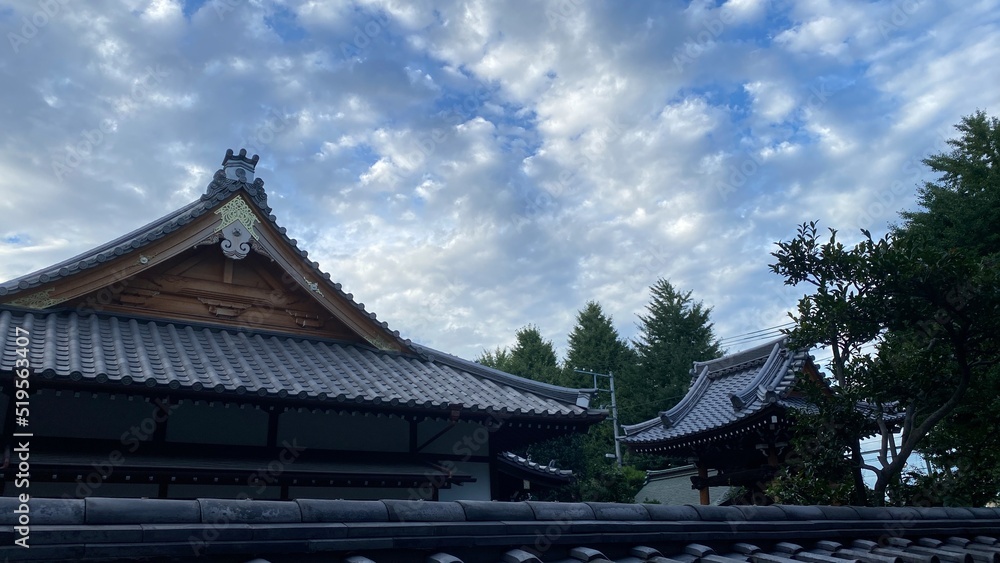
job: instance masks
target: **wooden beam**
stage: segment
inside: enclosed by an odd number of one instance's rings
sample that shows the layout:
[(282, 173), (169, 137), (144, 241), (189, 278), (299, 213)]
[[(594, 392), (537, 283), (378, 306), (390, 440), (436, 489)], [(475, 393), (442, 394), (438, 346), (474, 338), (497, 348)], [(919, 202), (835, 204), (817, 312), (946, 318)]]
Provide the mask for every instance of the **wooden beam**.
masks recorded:
[(418, 424), (417, 419), (413, 418), (409, 420), (409, 445), (408, 449), (410, 453), (418, 453)]
[(280, 407), (270, 406), (268, 413), (268, 425), (266, 442), (266, 446), (270, 448), (277, 448), (277, 441), (279, 422), (279, 418), (283, 411)]
[(169, 416), (171, 412), (170, 406), (173, 404), (178, 404), (178, 401), (173, 400), (169, 397), (160, 399), (158, 403), (156, 399), (150, 402), (156, 406), (158, 410), (154, 411), (156, 417), (154, 421), (156, 425), (151, 438), (151, 442), (155, 444), (163, 444), (167, 442), (167, 425), (169, 420)]
[(223, 283), (228, 284), (232, 284), (233, 280), (233, 272), (234, 260), (227, 258), (224, 260), (223, 277)]
[[(699, 489), (699, 501), (701, 505), (710, 505), (709, 487), (704, 486)], [(697, 465), (698, 476), (703, 484), (708, 477), (707, 472), (707, 467), (705, 463), (700, 460)]]

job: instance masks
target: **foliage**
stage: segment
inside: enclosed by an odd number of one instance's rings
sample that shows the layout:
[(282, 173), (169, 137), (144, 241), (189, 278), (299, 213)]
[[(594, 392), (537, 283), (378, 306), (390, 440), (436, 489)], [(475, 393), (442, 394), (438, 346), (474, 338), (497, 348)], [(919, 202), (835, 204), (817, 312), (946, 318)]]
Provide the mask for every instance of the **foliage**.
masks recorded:
[[(956, 127), (961, 133), (960, 138), (950, 141), (953, 151), (925, 158), (924, 163), (940, 175), (939, 181), (926, 183), (919, 192), (920, 211), (902, 213), (905, 222), (893, 230), (900, 239), (917, 239), (940, 254), (959, 253), (980, 264), (996, 266), (1000, 249), (1000, 120), (978, 113), (967, 117)], [(922, 452), (934, 465), (930, 478), (951, 502), (968, 505), (981, 505), (1000, 499), (1000, 414), (1000, 370), (995, 365), (981, 377), (974, 378), (962, 403), (930, 433)], [(965, 296), (975, 286), (962, 284), (950, 295), (954, 306), (971, 310)], [(910, 479), (911, 483), (928, 485), (926, 479)], [(995, 362), (996, 350), (994, 341), (992, 353)], [(988, 310), (977, 313), (989, 314)]]
[(483, 354), (474, 361), (516, 375), (547, 383), (559, 384), (561, 372), (557, 362), (557, 357), (551, 341), (544, 339), (536, 326), (528, 325), (517, 330), (515, 334), (515, 345), (509, 350), (500, 347), (492, 351), (484, 350)]
[(660, 411), (667, 410), (682, 398), (690, 383), (690, 371), (694, 361), (711, 359), (719, 356), (721, 351), (709, 318), (712, 309), (692, 300), (691, 291), (679, 292), (668, 280), (660, 279), (650, 289), (652, 298), (646, 308), (646, 314), (638, 316), (640, 333), (634, 344), (638, 359), (638, 370), (623, 379), (623, 391), (620, 397), (622, 421), (627, 424), (637, 423), (655, 417)]
[[(476, 362), (528, 378), (575, 388), (593, 388), (593, 376), (574, 372), (578, 368), (602, 374), (614, 373), (620, 415), (623, 422), (636, 422), (650, 418), (672, 405), (672, 395), (683, 395), (690, 379), (689, 370), (694, 360), (714, 358), (720, 353), (708, 319), (710, 310), (692, 301), (690, 293), (679, 293), (664, 279), (652, 287), (652, 301), (639, 322), (644, 334), (636, 344), (644, 353), (641, 370), (639, 356), (619, 334), (598, 303), (589, 301), (578, 313), (576, 325), (568, 336), (569, 346), (563, 368), (559, 368), (552, 342), (544, 339), (535, 326), (529, 325), (517, 330), (514, 347), (484, 350)], [(662, 468), (667, 461), (662, 457), (625, 452), (625, 466), (620, 467), (606, 455), (615, 451), (611, 417), (605, 422), (592, 426), (587, 434), (565, 435), (530, 445), (521, 453), (540, 463), (554, 462), (559, 468), (573, 470), (577, 480), (545, 496), (543, 500), (631, 502), (645, 481), (645, 470)], [(610, 397), (599, 391), (593, 405), (610, 406)], [(608, 389), (608, 379), (598, 378), (598, 388)]]
[[(794, 240), (779, 243), (771, 269), (791, 285), (810, 284), (814, 292), (801, 298), (791, 335), (795, 346), (827, 346), (833, 355), (830, 365), (832, 394), (849, 406), (863, 400), (872, 406), (870, 421), (883, 437), (876, 465), (862, 463), (856, 437), (848, 440), (852, 459), (839, 463), (850, 470), (855, 503), (864, 503), (860, 467), (872, 470), (877, 478), (871, 501), (879, 505), (886, 501), (889, 488), (901, 483), (906, 460), (918, 447), (928, 447), (948, 427), (950, 419), (966, 401), (968, 389), (988, 386), (997, 361), (1000, 308), (997, 273), (997, 255), (975, 243), (965, 245), (951, 217), (969, 217), (975, 194), (991, 194), (982, 201), (993, 201), (1000, 186), (996, 182), (996, 170), (982, 171), (1000, 163), (996, 153), (997, 123), (993, 119), (989, 128), (994, 141), (984, 142), (971, 133), (982, 131), (983, 114), (978, 114), (962, 122), (967, 137), (951, 142), (956, 149), (949, 155), (939, 155), (924, 162), (944, 173), (943, 184), (927, 184), (920, 197), (926, 211), (904, 214), (905, 223), (879, 241), (863, 230), (864, 238), (851, 248), (841, 244), (834, 229), (824, 242), (814, 223), (803, 224)], [(821, 454), (800, 475), (824, 469), (838, 457)], [(887, 413), (895, 408), (903, 411), (899, 444), (892, 437), (895, 422)], [(845, 443), (834, 440), (831, 447), (838, 453)], [(821, 483), (827, 476), (815, 474), (812, 483)], [(821, 405), (821, 414), (831, 410)]]
[(607, 464), (601, 468), (595, 471), (584, 480), (581, 485), (581, 497), (587, 501), (600, 502), (634, 503), (636, 494), (644, 484), (646, 476), (645, 472), (628, 466), (619, 467), (614, 464)]
[(484, 350), (481, 355), (474, 360), (476, 362), (486, 366), (492, 367), (499, 370), (510, 372), (511, 353), (506, 348), (498, 347), (493, 350)]
[(821, 397), (822, 392), (809, 377), (801, 375), (798, 387), (809, 391), (808, 395), (812, 404), (821, 406), (818, 412), (796, 411), (790, 414), (799, 430), (792, 439), (792, 449), (778, 473), (768, 485), (766, 494), (776, 502), (787, 504), (816, 504), (837, 505), (852, 504), (858, 496), (849, 454), (867, 422), (860, 416), (851, 399), (843, 395)]
[(924, 487), (934, 484), (947, 499), (947, 503), (962, 506), (983, 506), (991, 502), (1000, 502), (1000, 416), (1000, 373), (995, 366), (987, 377), (979, 378), (972, 383), (963, 403), (947, 417), (928, 435), (927, 444), (921, 448), (921, 454), (931, 463), (932, 469), (927, 479), (910, 480)]
[[(568, 348), (562, 384), (569, 387), (586, 388), (594, 386), (592, 376), (573, 372), (575, 368), (603, 374), (613, 373), (619, 376), (634, 368), (635, 360), (634, 353), (612, 324), (612, 318), (605, 315), (599, 303), (589, 301), (577, 315), (577, 323), (568, 336)], [(607, 388), (607, 380), (598, 380), (598, 387)]]
[[(642, 479), (636, 487), (632, 478), (637, 471), (644, 477), (645, 473), (631, 468), (619, 469), (605, 455), (615, 451), (613, 422), (610, 416), (606, 421), (591, 427), (586, 435), (558, 438), (534, 445), (529, 448), (529, 454), (538, 459), (557, 459), (560, 467), (572, 469), (577, 477), (575, 483), (558, 491), (553, 500), (632, 502), (634, 495), (642, 485)], [(634, 355), (626, 342), (620, 338), (610, 319), (596, 302), (589, 302), (577, 315), (577, 323), (568, 338), (569, 347), (561, 381), (562, 385), (578, 388), (589, 388), (593, 386), (592, 376), (573, 372), (573, 368), (584, 368), (597, 373), (613, 373), (618, 377), (623, 373), (632, 369)], [(598, 387), (608, 389), (608, 379), (598, 378)], [(610, 397), (599, 392), (597, 399), (610, 403)]]

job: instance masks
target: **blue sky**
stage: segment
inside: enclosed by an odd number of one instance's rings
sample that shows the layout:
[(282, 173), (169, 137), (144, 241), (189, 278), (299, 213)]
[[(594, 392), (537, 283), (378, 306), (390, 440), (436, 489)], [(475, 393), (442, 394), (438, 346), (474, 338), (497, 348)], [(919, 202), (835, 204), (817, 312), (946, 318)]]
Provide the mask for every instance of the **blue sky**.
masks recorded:
[(781, 324), (801, 293), (767, 271), (775, 241), (791, 237), (799, 223), (814, 219), (855, 239), (861, 227), (882, 234), (899, 210), (913, 206), (916, 187), (928, 177), (919, 159), (944, 149), (956, 122), (979, 109), (1000, 113), (1000, 2), (760, 0), (665, 2), (344, 1), (124, 0), (119, 2), (1, 1), (0, 90), (0, 278), (10, 279), (101, 244), (200, 196), (228, 148), (256, 151), (275, 215), (325, 271), (405, 337), (467, 357), (512, 341), (515, 329), (532, 322), (562, 350), (577, 311), (589, 300), (598, 300), (629, 338), (655, 280), (663, 276), (712, 308), (718, 336), (729, 337)]

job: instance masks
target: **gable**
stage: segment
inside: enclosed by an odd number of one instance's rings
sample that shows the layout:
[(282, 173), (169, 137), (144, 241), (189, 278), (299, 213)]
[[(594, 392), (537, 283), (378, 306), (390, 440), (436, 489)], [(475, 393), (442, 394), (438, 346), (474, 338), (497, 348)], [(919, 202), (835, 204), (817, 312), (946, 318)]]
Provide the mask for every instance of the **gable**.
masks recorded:
[(416, 352), (407, 342), (333, 282), (277, 224), (265, 197), (262, 180), (252, 178), (257, 158), (247, 159), (245, 150), (234, 156), (230, 150), (202, 198), (144, 227), (66, 261), (0, 285), (0, 303), (39, 310), (70, 306), (80, 312), (121, 312), (174, 320), (206, 322), (367, 343), (383, 350)]
[(329, 338), (348, 342), (365, 343), (364, 339), (328, 310), (308, 292), (299, 285), (271, 259), (256, 252), (250, 252), (244, 259), (236, 260), (226, 258), (216, 245), (203, 245), (190, 249), (119, 282), (90, 292), (68, 301), (64, 305), (77, 310), (101, 309), (106, 312), (202, 323), (212, 323), (236, 327), (255, 328)]

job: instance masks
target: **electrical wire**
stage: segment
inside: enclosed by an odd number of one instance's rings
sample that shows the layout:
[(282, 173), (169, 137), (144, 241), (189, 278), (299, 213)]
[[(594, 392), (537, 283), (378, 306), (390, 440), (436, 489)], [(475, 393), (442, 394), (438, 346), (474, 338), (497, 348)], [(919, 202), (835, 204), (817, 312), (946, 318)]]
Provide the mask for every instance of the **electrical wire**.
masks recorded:
[(787, 328), (794, 325), (794, 320), (774, 326), (756, 330), (728, 337), (721, 338), (720, 342), (737, 339), (760, 333), (773, 331), (777, 329)]

